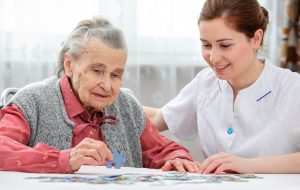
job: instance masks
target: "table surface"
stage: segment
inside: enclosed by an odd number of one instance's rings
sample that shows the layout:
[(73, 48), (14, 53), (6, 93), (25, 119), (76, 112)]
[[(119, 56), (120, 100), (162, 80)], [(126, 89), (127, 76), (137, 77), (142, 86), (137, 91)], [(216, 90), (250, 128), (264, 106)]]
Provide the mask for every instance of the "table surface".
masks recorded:
[[(251, 179), (247, 182), (232, 182), (212, 183), (190, 184), (179, 184), (181, 183), (174, 185), (154, 185), (150, 183), (142, 182), (133, 185), (111, 184), (96, 184), (64, 182), (43, 182), (39, 179), (25, 179), (31, 177), (49, 176), (53, 177), (72, 176), (76, 176), (85, 177), (83, 176), (94, 177), (103, 175), (126, 174), (130, 173), (141, 174), (165, 174), (167, 173), (160, 170), (141, 168), (122, 167), (121, 169), (111, 169), (101, 166), (84, 166), (75, 174), (42, 174), (34, 173), (12, 172), (0, 171), (0, 188), (5, 190), (12, 189), (10, 190), (20, 189), (24, 190), (35, 189), (43, 190), (66, 189), (88, 189), (90, 190), (102, 188), (106, 190), (115, 189), (139, 189), (143, 188), (143, 190), (154, 189), (168, 189), (172, 188), (172, 190), (181, 189), (207, 189), (211, 190), (218, 189), (231, 189), (248, 190), (270, 189), (274, 190), (281, 189), (300, 189), (300, 174), (256, 174), (260, 177), (264, 179)], [(196, 174), (187, 174), (191, 176)]]

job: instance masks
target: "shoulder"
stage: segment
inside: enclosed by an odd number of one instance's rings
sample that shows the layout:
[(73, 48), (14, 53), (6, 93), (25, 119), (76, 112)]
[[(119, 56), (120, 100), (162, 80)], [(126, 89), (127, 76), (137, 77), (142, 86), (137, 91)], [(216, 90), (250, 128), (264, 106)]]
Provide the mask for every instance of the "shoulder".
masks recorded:
[(32, 83), (25, 86), (18, 91), (18, 93), (23, 93), (21, 94), (28, 93), (38, 93), (40, 91), (47, 90), (45, 89), (55, 88), (55, 86), (58, 82), (59, 79), (55, 76), (52, 77), (47, 79), (46, 79), (42, 81)]
[(276, 92), (277, 102), (278, 105), (282, 104), (283, 107), (294, 106), (299, 106), (300, 104), (300, 76), (297, 72), (292, 72), (288, 69), (281, 68), (270, 63), (269, 62), (268, 69), (267, 82), (271, 84), (271, 88)]
[(141, 106), (138, 100), (134, 95), (133, 91), (132, 91), (129, 89), (125, 88), (121, 88), (119, 94), (118, 98), (116, 99), (121, 103), (125, 103), (134, 105), (139, 106)]
[(32, 83), (25, 86), (18, 91), (14, 96), (11, 101), (17, 101), (15, 100), (21, 101), (21, 100), (25, 101), (28, 100), (32, 101), (38, 99), (43, 96), (43, 97), (50, 96), (56, 91), (59, 79), (57, 77), (53, 76), (53, 77), (46, 79), (42, 81)]
[[(142, 107), (140, 103), (130, 90), (121, 88), (118, 96), (115, 101), (112, 105), (107, 108), (109, 109), (116, 110), (120, 110), (117, 112), (119, 112), (124, 115), (128, 114), (132, 114), (136, 116), (144, 117), (144, 113)], [(128, 118), (128, 115), (127, 116)]]
[(193, 80), (188, 83), (181, 91), (186, 92), (189, 94), (191, 93), (197, 95), (204, 93), (205, 93), (210, 90), (215, 88), (218, 84), (219, 79), (218, 78), (213, 70), (209, 67), (202, 69), (196, 76)]
[(286, 90), (290, 91), (293, 89), (299, 89), (300, 91), (300, 77), (299, 73), (293, 72), (288, 69), (277, 67), (279, 66), (272, 65), (271, 63), (267, 63), (270, 65), (266, 65), (269, 67), (269, 75), (274, 76), (270, 78), (275, 86), (279, 87), (283, 90), (285, 91)]
[(218, 81), (218, 79), (216, 75), (213, 70), (209, 67), (202, 69), (196, 76), (194, 79), (197, 84), (201, 86), (210, 86), (214, 83)]

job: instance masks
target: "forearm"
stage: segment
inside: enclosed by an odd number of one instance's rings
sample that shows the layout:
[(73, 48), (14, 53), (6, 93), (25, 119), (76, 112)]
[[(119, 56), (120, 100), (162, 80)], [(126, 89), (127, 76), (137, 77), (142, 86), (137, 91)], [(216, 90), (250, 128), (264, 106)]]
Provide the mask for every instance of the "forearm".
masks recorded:
[(300, 152), (296, 153), (288, 154), (287, 155), (273, 156), (259, 158), (255, 158), (251, 159), (251, 164), (254, 169), (254, 173), (300, 173)]
[(192, 157), (188, 150), (174, 142), (159, 134), (158, 130), (157, 129), (149, 119), (150, 118), (146, 117), (146, 125), (140, 140), (141, 140), (143, 159), (143, 165), (144, 167), (155, 168), (161, 168), (167, 161), (176, 159), (177, 158), (192, 160)]
[(143, 159), (144, 167), (152, 168), (156, 168), (157, 169), (162, 167), (167, 161), (172, 160), (179, 158), (188, 160), (193, 161), (193, 159), (190, 153), (183, 147), (179, 145), (172, 141), (170, 141), (169, 144), (165, 144), (164, 146), (158, 146), (146, 151), (143, 151)]
[(19, 171), (23, 172), (46, 173), (69, 173), (71, 172), (69, 164), (69, 150), (61, 151), (43, 144), (40, 144), (33, 148), (29, 147), (17, 142), (9, 137), (3, 136), (0, 135), (0, 153), (1, 151), (0, 160), (0, 170), (5, 171)]
[(165, 122), (162, 114), (161, 109), (155, 108), (144, 106), (143, 107), (144, 111), (146, 114), (150, 119), (152, 123), (156, 126), (159, 131), (163, 131), (168, 129), (168, 127)]

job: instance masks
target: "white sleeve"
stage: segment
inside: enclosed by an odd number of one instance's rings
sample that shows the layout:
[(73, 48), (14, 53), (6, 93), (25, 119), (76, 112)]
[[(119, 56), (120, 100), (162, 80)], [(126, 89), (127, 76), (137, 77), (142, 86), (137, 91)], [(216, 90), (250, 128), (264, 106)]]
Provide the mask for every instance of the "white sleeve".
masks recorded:
[[(300, 105), (300, 85), (297, 85), (297, 87), (293, 89), (294, 88), (289, 88), (290, 93), (287, 93), (290, 95), (284, 99), (286, 99), (285, 105), (286, 109), (286, 121), (284, 126), (285, 128), (284, 132), (285, 131), (292, 145), (296, 147), (296, 149), (300, 151), (300, 119), (299, 115)], [(293, 81), (299, 84), (300, 80), (296, 81)]]
[(197, 96), (199, 76), (200, 72), (194, 79), (181, 90), (177, 96), (165, 105), (162, 109), (162, 113), (165, 121), (168, 126), (169, 130), (177, 137), (186, 140), (192, 140), (198, 136), (197, 121), (197, 114), (196, 110), (197, 106)]

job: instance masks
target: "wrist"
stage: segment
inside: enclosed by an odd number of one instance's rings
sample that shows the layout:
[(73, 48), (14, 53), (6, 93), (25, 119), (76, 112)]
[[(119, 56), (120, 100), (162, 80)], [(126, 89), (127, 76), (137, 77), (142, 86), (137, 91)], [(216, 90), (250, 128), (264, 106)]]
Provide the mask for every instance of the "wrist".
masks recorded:
[(58, 164), (60, 169), (61, 173), (73, 173), (73, 171), (70, 166), (69, 159), (70, 161), (70, 155), (71, 149), (66, 149), (68, 150), (61, 150), (60, 152)]

